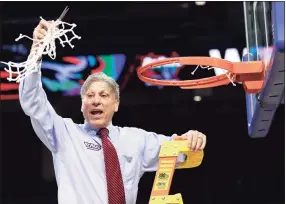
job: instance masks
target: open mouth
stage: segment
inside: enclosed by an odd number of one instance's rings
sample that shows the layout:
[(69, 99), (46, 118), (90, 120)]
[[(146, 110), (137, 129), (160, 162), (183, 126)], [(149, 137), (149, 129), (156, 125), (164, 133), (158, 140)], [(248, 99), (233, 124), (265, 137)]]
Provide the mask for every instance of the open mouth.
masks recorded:
[(99, 116), (104, 112), (100, 110), (93, 110), (89, 112), (91, 113), (90, 114), (94, 116)]

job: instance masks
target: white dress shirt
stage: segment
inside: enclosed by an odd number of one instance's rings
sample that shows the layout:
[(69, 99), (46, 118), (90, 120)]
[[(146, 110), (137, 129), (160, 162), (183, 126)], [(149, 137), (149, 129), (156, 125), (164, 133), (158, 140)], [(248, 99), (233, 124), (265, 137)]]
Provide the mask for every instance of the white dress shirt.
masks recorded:
[[(82, 124), (75, 124), (71, 118), (63, 118), (57, 114), (49, 102), (42, 86), (40, 72), (34, 72), (25, 79), (20, 82), (19, 93), (21, 105), (26, 115), (30, 117), (32, 125), (36, 134), (44, 144), (51, 152), (53, 157), (53, 161), (58, 188), (58, 204), (108, 204), (108, 199), (105, 172), (104, 158), (101, 144), (101, 140), (97, 134), (97, 130), (86, 123)], [(126, 199), (126, 204), (136, 204), (139, 180), (145, 171), (156, 171), (159, 159), (158, 157), (161, 141), (171, 141), (172, 137), (145, 131), (141, 129), (132, 127), (119, 127), (111, 124), (107, 127), (110, 133), (109, 137), (116, 149), (119, 157), (120, 165), (123, 177)], [(152, 186), (147, 187), (152, 189)]]

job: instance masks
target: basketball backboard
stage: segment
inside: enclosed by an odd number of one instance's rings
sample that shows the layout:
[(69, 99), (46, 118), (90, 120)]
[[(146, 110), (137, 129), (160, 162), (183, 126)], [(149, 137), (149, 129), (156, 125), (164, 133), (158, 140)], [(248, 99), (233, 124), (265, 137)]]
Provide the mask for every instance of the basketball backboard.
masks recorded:
[(285, 76), (285, 31), (284, 33), (285, 23), (284, 19), (285, 15), (285, 2), (253, 2), (243, 2), (244, 6), (245, 30), (246, 35), (247, 55), (243, 56), (243, 61), (257, 61), (261, 60), (265, 62), (266, 68), (266, 79), (262, 91), (258, 94), (246, 94), (247, 111), (248, 131), (250, 137), (256, 138), (268, 136), (267, 135), (277, 108), (282, 103), (284, 103), (284, 94), (285, 86), (284, 82)]

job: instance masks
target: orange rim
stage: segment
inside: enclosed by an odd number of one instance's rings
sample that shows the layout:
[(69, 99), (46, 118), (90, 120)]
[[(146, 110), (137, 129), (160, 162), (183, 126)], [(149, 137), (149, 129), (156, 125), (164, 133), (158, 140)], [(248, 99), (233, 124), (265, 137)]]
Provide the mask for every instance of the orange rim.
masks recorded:
[[(257, 81), (264, 81), (263, 69), (264, 71), (264, 66), (262, 61), (240, 62), (230, 62), (230, 61), (218, 58), (206, 57), (175, 57), (161, 60), (150, 63), (144, 66), (139, 67), (137, 71), (138, 76), (140, 80), (150, 84), (168, 86), (178, 86), (183, 89), (194, 89), (214, 87), (228, 84), (232, 81), (234, 82)], [(169, 64), (173, 63), (178, 63), (182, 65), (200, 65), (220, 68), (228, 71), (224, 74), (216, 76), (205, 78), (193, 80), (176, 81), (168, 80), (161, 80), (149, 78), (142, 75), (145, 71), (152, 68)], [(255, 91), (259, 91), (261, 87), (255, 87)], [(253, 87), (246, 87), (245, 86), (246, 90), (250, 89), (253, 90)]]

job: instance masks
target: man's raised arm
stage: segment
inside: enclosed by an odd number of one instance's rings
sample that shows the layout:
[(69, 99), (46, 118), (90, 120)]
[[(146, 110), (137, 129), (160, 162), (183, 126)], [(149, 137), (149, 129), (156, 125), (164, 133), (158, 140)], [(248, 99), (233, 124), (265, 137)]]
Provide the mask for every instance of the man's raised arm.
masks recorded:
[[(61, 137), (61, 133), (64, 127), (64, 123), (63, 118), (57, 115), (57, 114), (49, 102), (46, 94), (42, 86), (40, 69), (41, 65), (41, 58), (34, 66), (37, 66), (38, 71), (31, 74), (24, 79), (20, 82), (19, 91), (19, 97), (21, 106), (26, 115), (30, 117), (33, 127), (37, 135), (41, 140), (49, 149), (49, 150), (54, 152), (58, 151), (62, 139)], [(47, 22), (45, 21), (41, 21), (34, 31), (34, 40), (40, 39), (44, 38), (46, 33), (45, 26)], [(35, 41), (32, 48), (33, 51), (35, 45)], [(34, 53), (32, 52), (30, 55)]]

